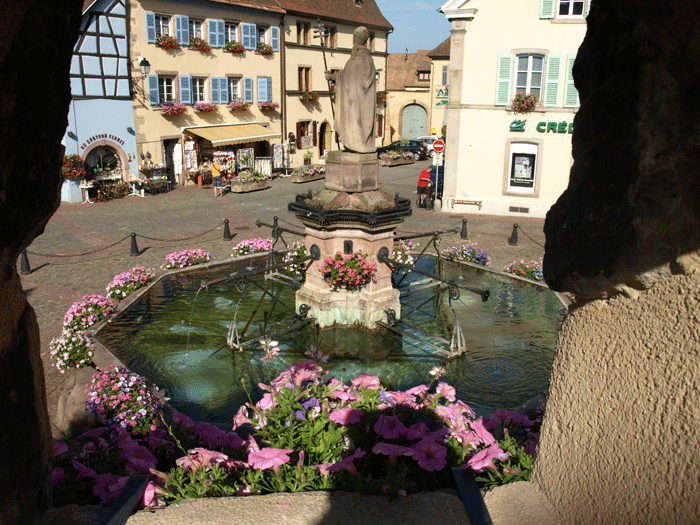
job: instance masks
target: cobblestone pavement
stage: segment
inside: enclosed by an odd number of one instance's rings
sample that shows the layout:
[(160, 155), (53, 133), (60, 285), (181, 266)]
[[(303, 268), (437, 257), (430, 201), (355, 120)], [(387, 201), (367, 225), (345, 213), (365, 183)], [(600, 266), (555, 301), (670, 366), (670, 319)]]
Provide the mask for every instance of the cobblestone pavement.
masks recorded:
[[(41, 333), (41, 354), (43, 358), (50, 417), (53, 421), (64, 378), (50, 362), (49, 342), (60, 335), (63, 316), (71, 304), (86, 294), (104, 293), (113, 276), (136, 266), (144, 266), (158, 271), (167, 254), (185, 248), (200, 248), (211, 253), (216, 261), (229, 258), (234, 245), (241, 240), (259, 236), (270, 237), (270, 228), (256, 228), (256, 219), (271, 224), (275, 216), (279, 218), (281, 226), (303, 231), (302, 227), (286, 206), (297, 194), (322, 188), (323, 180), (294, 185), (289, 178), (279, 178), (270, 182), (269, 189), (245, 194), (229, 194), (215, 199), (212, 187), (180, 186), (169, 193), (143, 197), (128, 197), (103, 203), (73, 204), (62, 203), (48, 224), (44, 233), (27, 249), (31, 272), (21, 278), (30, 303), (35, 309)], [(397, 230), (399, 236), (462, 227), (462, 219), (467, 219), (468, 242), (475, 242), (492, 257), (491, 267), (499, 270), (514, 260), (540, 260), (544, 252), (543, 219), (444, 213), (414, 208), (413, 213)], [(415, 201), (415, 190), (419, 172), (430, 164), (428, 160), (411, 165), (380, 169), (380, 183), (384, 189)], [(440, 248), (462, 244), (458, 233), (442, 235)], [(517, 221), (519, 228), (519, 243), (511, 247), (507, 241)], [(130, 256), (131, 232), (136, 233), (139, 256)], [(228, 219), (233, 240), (223, 241), (224, 219)], [(61, 438), (60, 431), (53, 425), (54, 438)]]

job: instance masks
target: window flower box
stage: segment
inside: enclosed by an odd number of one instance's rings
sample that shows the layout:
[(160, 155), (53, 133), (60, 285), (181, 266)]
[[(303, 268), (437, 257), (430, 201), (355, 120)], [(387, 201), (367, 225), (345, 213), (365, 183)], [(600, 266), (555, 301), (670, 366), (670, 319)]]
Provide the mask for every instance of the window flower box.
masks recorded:
[(263, 43), (261, 43), (261, 42), (257, 44), (257, 52), (263, 55), (272, 55), (274, 51), (271, 45)]
[(228, 109), (232, 111), (245, 111), (249, 109), (252, 104), (248, 102), (240, 101), (232, 101), (227, 104)]
[(526, 113), (530, 112), (534, 110), (537, 104), (538, 100), (536, 95), (532, 94), (516, 93), (512, 103), (513, 110), (517, 113)]
[(158, 35), (155, 42), (156, 46), (161, 47), (166, 50), (179, 48), (179, 44), (177, 40), (173, 37), (168, 35)]
[(317, 101), (319, 98), (319, 94), (315, 92), (310, 91), (306, 92), (305, 92), (300, 95), (300, 99), (303, 101)]
[(202, 113), (209, 113), (217, 111), (217, 106), (213, 104), (204, 102), (198, 102), (196, 103), (195, 103), (193, 107), (194, 107), (195, 111)]
[(279, 104), (274, 102), (268, 101), (270, 102), (262, 102), (258, 103), (258, 105), (259, 109), (264, 111), (269, 110), (274, 110), (278, 108), (279, 108)]
[(291, 183), (304, 183), (325, 178), (325, 167), (320, 165), (315, 166), (311, 167), (304, 166), (294, 170), (291, 175)]
[(224, 49), (228, 52), (229, 52), (233, 54), (240, 54), (244, 53), (245, 49), (242, 43), (238, 42), (230, 41), (225, 43)]
[(207, 52), (211, 52), (211, 46), (205, 41), (199, 37), (191, 37), (189, 47), (200, 51)]
[(178, 116), (186, 112), (186, 105), (179, 103), (168, 103), (162, 105), (162, 109), (163, 115), (168, 116)]

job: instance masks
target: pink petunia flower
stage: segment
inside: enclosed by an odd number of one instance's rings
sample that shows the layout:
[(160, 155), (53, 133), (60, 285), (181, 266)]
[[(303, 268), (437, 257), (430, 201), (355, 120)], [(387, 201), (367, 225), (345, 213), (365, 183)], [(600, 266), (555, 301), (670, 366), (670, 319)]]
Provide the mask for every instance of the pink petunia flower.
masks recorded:
[(278, 405), (271, 393), (267, 393), (263, 395), (261, 400), (257, 402), (255, 406), (263, 410), (268, 410)]
[(109, 506), (117, 499), (127, 482), (129, 478), (125, 476), (124, 477), (113, 474), (103, 474), (98, 476), (93, 487), (93, 492), (100, 500), (100, 504), (103, 506)]
[(379, 390), (381, 387), (380, 382), (378, 376), (365, 374), (366, 373), (360, 373), (357, 377), (351, 380), (351, 384), (354, 388), (359, 389), (372, 389)]
[(246, 406), (242, 405), (237, 412), (233, 419), (233, 425), (232, 430), (235, 430), (242, 425), (247, 424), (253, 425), (253, 421), (248, 418), (248, 410)]
[(147, 448), (136, 444), (132, 444), (122, 449), (121, 454), (122, 458), (128, 461), (126, 467), (130, 474), (135, 475), (149, 475), (149, 468), (156, 468), (157, 460)]
[(389, 456), (389, 460), (390, 464), (393, 464), (398, 456), (413, 456), (413, 450), (409, 447), (402, 446), (388, 443), (384, 442), (378, 442), (372, 449), (373, 454), (381, 454)]
[(321, 463), (323, 464), (313, 465), (311, 467), (312, 469), (320, 473), (324, 478), (328, 478), (329, 474), (330, 467), (334, 464), (330, 463)]
[(276, 475), (279, 475), (279, 466), (287, 463), (291, 460), (288, 455), (295, 451), (292, 449), (280, 449), (267, 447), (256, 451), (252, 451), (249, 453), (248, 460), (249, 465), (253, 468), (263, 470), (272, 467)]
[(142, 499), (142, 503), (144, 508), (155, 507), (163, 507), (167, 505), (163, 496), (165, 493), (163, 489), (153, 481), (149, 481), (144, 492)]
[(228, 456), (220, 452), (210, 450), (202, 448), (196, 448), (188, 450), (188, 455), (177, 459), (175, 463), (186, 471), (193, 470), (203, 467), (208, 471), (219, 463), (225, 463), (229, 460)]
[(350, 424), (358, 423), (362, 418), (363, 414), (362, 410), (349, 407), (333, 410), (329, 415), (330, 420), (339, 424), (346, 426)]
[(429, 387), (425, 385), (417, 385), (417, 386), (410, 389), (406, 391), (406, 394), (416, 396), (430, 389), (429, 388)]
[(336, 472), (345, 469), (349, 471), (355, 478), (359, 477), (357, 470), (353, 462), (355, 459), (359, 459), (365, 456), (366, 454), (361, 448), (357, 448), (352, 455), (347, 457), (339, 462), (329, 467), (329, 470)]
[(75, 460), (72, 460), (72, 464), (79, 472), (76, 478), (76, 481), (86, 478), (97, 478), (97, 473), (92, 469)]
[(374, 426), (374, 431), (385, 439), (396, 439), (402, 435), (405, 435), (407, 431), (407, 427), (402, 423), (398, 416), (390, 416), (380, 415)]
[(338, 391), (336, 390), (331, 393), (332, 397), (343, 401), (347, 401), (349, 402), (356, 401), (359, 399), (356, 395), (349, 392), (343, 391)]
[(447, 448), (432, 439), (425, 438), (412, 446), (413, 452), (412, 456), (417, 462), (419, 466), (429, 472), (442, 470), (447, 464), (446, 458), (447, 452)]
[(494, 437), (484, 426), (482, 418), (478, 419), (469, 423), (471, 428), (475, 434), (484, 444), (489, 445), (496, 443), (496, 441)]
[[(502, 451), (496, 442), (488, 447), (478, 452), (467, 461), (466, 466), (467, 466), (476, 472), (480, 472), (488, 468), (497, 469), (492, 461), (496, 460), (503, 461), (509, 457), (509, 453)], [(465, 468), (464, 464), (461, 468)]]
[(456, 392), (455, 388), (444, 382), (440, 382), (436, 389), (436, 393), (439, 394), (446, 399), (451, 402), (456, 401)]

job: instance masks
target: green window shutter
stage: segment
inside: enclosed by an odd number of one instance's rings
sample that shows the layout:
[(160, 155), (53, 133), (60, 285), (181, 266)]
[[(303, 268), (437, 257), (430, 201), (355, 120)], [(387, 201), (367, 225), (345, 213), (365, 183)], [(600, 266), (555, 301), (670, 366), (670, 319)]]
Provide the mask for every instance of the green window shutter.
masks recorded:
[(513, 55), (510, 53), (500, 53), (498, 56), (498, 74), (495, 106), (507, 106), (511, 101), (511, 85), (512, 75)]
[(564, 102), (563, 107), (570, 108), (574, 108), (580, 105), (578, 93), (574, 85), (573, 72), (573, 68), (576, 56), (576, 54), (567, 54), (567, 61), (565, 85), (564, 96)]
[(547, 107), (559, 107), (559, 87), (561, 83), (561, 79), (563, 55), (561, 54), (551, 54), (547, 56), (547, 68), (544, 94), (543, 99), (543, 105)]
[(593, 0), (588, 0), (586, 4), (586, 9), (585, 16), (587, 17), (590, 11), (591, 1)]
[(156, 39), (156, 30), (155, 17), (155, 13), (151, 12), (145, 12), (146, 25), (147, 39), (147, 43), (155, 43)]
[(556, 0), (540, 0), (540, 19), (554, 19)]

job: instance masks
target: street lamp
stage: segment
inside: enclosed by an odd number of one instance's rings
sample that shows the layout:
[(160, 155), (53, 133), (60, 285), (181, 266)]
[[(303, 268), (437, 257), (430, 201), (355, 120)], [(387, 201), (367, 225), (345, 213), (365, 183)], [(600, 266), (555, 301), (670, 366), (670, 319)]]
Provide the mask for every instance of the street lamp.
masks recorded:
[(130, 92), (131, 96), (135, 95), (137, 92), (144, 96), (146, 95), (145, 91), (139, 86), (140, 82), (146, 78), (150, 72), (150, 64), (146, 58), (138, 56), (137, 60), (139, 60), (139, 66), (141, 74), (140, 78), (130, 78), (129, 82), (130, 84)]

